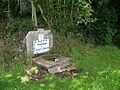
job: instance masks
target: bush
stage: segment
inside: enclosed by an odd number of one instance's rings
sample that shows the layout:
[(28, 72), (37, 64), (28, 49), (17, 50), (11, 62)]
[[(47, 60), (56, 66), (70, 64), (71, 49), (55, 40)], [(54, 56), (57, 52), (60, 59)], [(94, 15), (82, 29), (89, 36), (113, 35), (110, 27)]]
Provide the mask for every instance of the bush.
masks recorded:
[(17, 10), (19, 6), (16, 0), (8, 0), (10, 1), (6, 0), (0, 0), (0, 21), (2, 21), (6, 19), (7, 17), (8, 19), (8, 9), (10, 12), (9, 11), (10, 16), (15, 16), (17, 14), (18, 10)]
[(36, 3), (39, 3), (42, 7), (44, 14), (44, 15), (47, 19), (50, 24), (51, 27), (58, 32), (60, 32), (64, 34), (66, 33), (66, 36), (71, 30), (71, 32), (75, 32), (75, 30), (78, 24), (85, 24), (89, 23), (94, 22), (94, 19), (92, 17), (93, 10), (91, 6), (90, 2), (88, 2), (85, 0), (65, 0), (67, 1), (63, 0), (58, 1), (56, 0), (46, 0), (48, 1), (37, 0), (38, 2)]
[(8, 31), (12, 32), (15, 33), (13, 32), (24, 31), (28, 31), (33, 30), (33, 27), (32, 20), (28, 18), (29, 19), (26, 18), (22, 19), (24, 18), (21, 18), (17, 19), (10, 19), (10, 20), (7, 27)]
[(120, 48), (120, 40), (119, 42), (120, 38), (120, 32), (117, 32), (114, 38), (113, 43)]
[(116, 25), (115, 25), (117, 21), (117, 15), (114, 8), (108, 6), (103, 9), (102, 7), (101, 10), (100, 9), (98, 13), (97, 16), (98, 14), (97, 19), (99, 19), (95, 22), (93, 32), (94, 37), (96, 44), (103, 45), (108, 45), (112, 43), (113, 38), (115, 35), (115, 34), (117, 31)]

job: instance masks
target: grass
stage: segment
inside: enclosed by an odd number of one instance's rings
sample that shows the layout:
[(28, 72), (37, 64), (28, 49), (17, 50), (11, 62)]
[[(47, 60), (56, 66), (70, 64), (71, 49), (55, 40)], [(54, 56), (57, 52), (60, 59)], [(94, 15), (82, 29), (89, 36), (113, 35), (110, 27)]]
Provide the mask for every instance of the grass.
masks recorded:
[[(59, 53), (62, 53), (64, 50), (64, 54), (69, 56), (73, 58), (77, 65), (77, 68), (84, 68), (85, 71), (84, 72), (73, 77), (65, 78), (59, 78), (54, 75), (50, 74), (47, 73), (45, 79), (41, 81), (34, 81), (30, 80), (29, 82), (25, 83), (21, 83), (21, 81), (19, 77), (25, 76), (25, 71), (28, 67), (30, 65), (29, 62), (26, 57), (23, 56), (23, 51), (22, 53), (19, 49), (20, 47), (19, 45), (15, 47), (15, 48), (11, 50), (12, 47), (16, 41), (15, 38), (15, 36), (10, 36), (6, 39), (7, 38), (1, 38), (0, 41), (2, 43), (1, 46), (0, 51), (2, 51), (2, 57), (0, 57), (1, 62), (0, 69), (0, 90), (120, 90), (120, 50), (114, 46), (108, 46), (94, 47), (90, 45), (78, 45), (73, 47), (72, 43), (73, 44), (77, 43), (73, 41), (70, 46), (72, 46), (70, 48), (66, 47), (65, 47), (61, 49), (64, 45), (62, 43), (61, 47), (58, 47)], [(14, 59), (15, 60), (11, 61), (11, 65), (9, 65), (5, 67), (3, 67), (3, 62), (9, 61), (12, 59)], [(70, 40), (67, 41), (63, 40), (67, 46), (70, 42)], [(65, 48), (67, 48), (67, 49), (65, 52)], [(10, 42), (7, 41), (11, 40), (10, 41)]]

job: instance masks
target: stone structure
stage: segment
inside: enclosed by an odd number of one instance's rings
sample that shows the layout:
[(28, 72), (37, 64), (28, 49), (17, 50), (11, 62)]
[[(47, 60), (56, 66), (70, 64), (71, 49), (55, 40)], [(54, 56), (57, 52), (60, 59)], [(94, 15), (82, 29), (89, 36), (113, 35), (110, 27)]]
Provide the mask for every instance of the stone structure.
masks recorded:
[(26, 41), (27, 55), (33, 55), (33, 41), (40, 39), (38, 37), (39, 34), (43, 34), (43, 38), (45, 39), (49, 39), (49, 43), (50, 51), (53, 46), (53, 37), (50, 31), (51, 30), (38, 29), (38, 31), (29, 31), (27, 35), (26, 36), (25, 41)]
[[(73, 69), (76, 69), (75, 64), (74, 66), (72, 62), (71, 64), (71, 59), (73, 58), (70, 58), (62, 56), (58, 56), (52, 55), (49, 56), (47, 55), (43, 57), (41, 54), (41, 57), (36, 57), (34, 61), (35, 63), (44, 68), (48, 70), (48, 72), (53, 74), (56, 73), (65, 71), (69, 71)], [(51, 58), (52, 57), (54, 58)]]
[[(71, 58), (66, 57), (53, 54), (52, 55), (48, 54), (49, 55), (43, 54), (39, 55), (41, 56), (35, 57), (34, 58), (33, 62), (39, 65), (39, 66), (44, 68), (48, 70), (48, 72), (53, 74), (56, 73), (65, 71), (69, 71), (73, 69), (77, 69), (76, 68), (73, 64), (72, 62), (71, 64)], [(34, 56), (35, 52), (34, 54), (34, 49), (36, 46), (34, 47), (33, 48), (33, 44), (35, 44), (36, 44), (37, 39), (38, 41), (39, 42), (43, 41), (41, 40), (49, 39), (49, 44), (47, 44), (49, 48), (49, 50), (48, 51), (52, 49), (53, 45), (53, 36), (50, 31), (50, 30), (39, 29), (36, 31), (29, 31), (27, 35), (26, 36), (25, 40), (26, 44), (27, 52), (28, 55)], [(43, 46), (39, 46), (38, 48), (41, 47)], [(37, 43), (38, 46), (39, 43), (38, 43)], [(35, 43), (33, 43), (34, 41)], [(40, 44), (41, 45), (41, 42)]]

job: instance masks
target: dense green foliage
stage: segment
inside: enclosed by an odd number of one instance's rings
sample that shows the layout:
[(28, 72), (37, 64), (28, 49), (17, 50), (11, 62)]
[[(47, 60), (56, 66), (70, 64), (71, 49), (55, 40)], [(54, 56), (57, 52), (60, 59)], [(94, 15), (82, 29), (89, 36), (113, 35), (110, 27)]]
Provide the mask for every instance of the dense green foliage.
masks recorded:
[(22, 32), (26, 31), (30, 31), (33, 30), (32, 22), (31, 19), (27, 18), (23, 18), (19, 19), (10, 19), (8, 24), (7, 27), (8, 31), (12, 32), (13, 33), (20, 31), (24, 31)]
[[(117, 44), (115, 45), (119, 46), (119, 44), (118, 40), (120, 35), (119, 34), (119, 24), (120, 20), (119, 15), (119, 6), (120, 2), (116, 0), (73, 0), (33, 0), (34, 2), (34, 4), (37, 10), (38, 26), (39, 27), (49, 27), (49, 24), (51, 28), (56, 31), (63, 35), (67, 36), (70, 33), (74, 34), (74, 36), (85, 42), (88, 42), (99, 45), (104, 45)], [(19, 5), (17, 4), (16, 0), (1, 0), (0, 3), (0, 10), (1, 8), (0, 17), (1, 20), (5, 20), (8, 17), (16, 17), (16, 14), (20, 12), (18, 9), (19, 9)], [(37, 5), (39, 4), (42, 8), (43, 12), (41, 13)], [(30, 0), (23, 0), (25, 3), (30, 4)], [(42, 16), (43, 14), (47, 20), (45, 21)], [(11, 10), (10, 11), (12, 12), (5, 12), (7, 11)], [(23, 17), (23, 14), (21, 14), (21, 17)], [(26, 15), (29, 16), (30, 16), (30, 14)]]
[(115, 36), (116, 31), (117, 33), (117, 28), (115, 23), (117, 22), (117, 16), (116, 11), (111, 5), (111, 3), (105, 3), (107, 4), (103, 4), (101, 7), (101, 4), (96, 6), (95, 12), (98, 14), (96, 15), (98, 20), (94, 23), (93, 34), (94, 34), (94, 38), (96, 43), (102, 45), (111, 44), (114, 36)]
[(9, 18), (11, 16), (16, 16), (17, 18), (17, 12), (19, 11), (17, 11), (19, 7), (17, 0), (0, 0), (0, 21), (2, 21)]
[[(80, 23), (81, 25), (82, 23), (86, 24), (90, 22), (93, 22), (93, 19), (91, 17), (93, 11), (91, 6), (89, 2), (88, 4), (85, 0), (65, 0), (67, 1), (63, 0), (47, 0), (45, 4), (41, 5), (43, 6), (43, 10), (45, 14), (45, 15), (48, 19), (49, 22), (50, 20), (51, 26), (52, 26), (58, 29), (62, 28), (65, 29), (69, 28), (73, 24), (75, 25)], [(49, 7), (50, 8), (45, 8), (45, 7)]]

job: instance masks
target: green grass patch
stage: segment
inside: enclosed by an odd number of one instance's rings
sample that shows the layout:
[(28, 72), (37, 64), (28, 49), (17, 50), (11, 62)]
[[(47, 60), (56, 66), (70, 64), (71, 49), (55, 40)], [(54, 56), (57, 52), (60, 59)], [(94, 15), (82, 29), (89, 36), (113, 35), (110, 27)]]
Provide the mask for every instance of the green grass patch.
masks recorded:
[(0, 78), (0, 86), (1, 90), (119, 90), (120, 88), (120, 83), (119, 85), (120, 79), (120, 54), (119, 56), (120, 50), (113, 46), (107, 46), (105, 47), (98, 47), (90, 49), (89, 50), (85, 52), (83, 51), (79, 51), (79, 49), (72, 49), (71, 54), (71, 56), (75, 59), (78, 68), (84, 68), (85, 70), (85, 72), (73, 77), (65, 78), (64, 79), (56, 77), (55, 75), (47, 74), (45, 79), (42, 81), (37, 82), (31, 80), (25, 84), (26, 83), (21, 83), (19, 78), (16, 77), (20, 76), (24, 76), (25, 74), (25, 60), (21, 60), (17, 62), (14, 62), (13, 65), (8, 68), (4, 68), (4, 72), (1, 73)]

